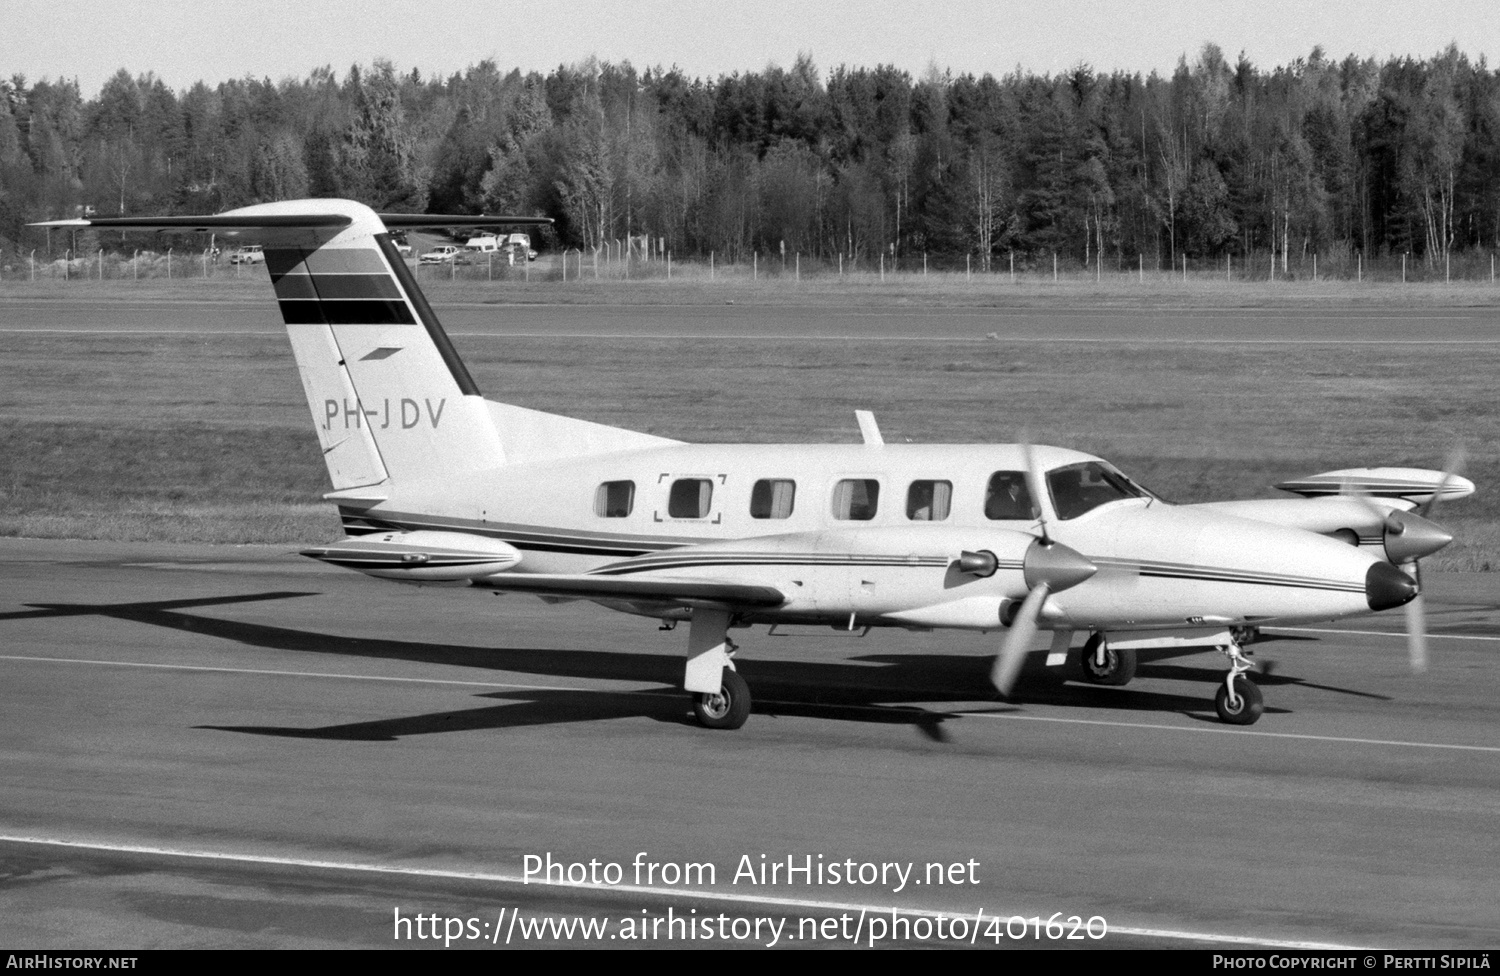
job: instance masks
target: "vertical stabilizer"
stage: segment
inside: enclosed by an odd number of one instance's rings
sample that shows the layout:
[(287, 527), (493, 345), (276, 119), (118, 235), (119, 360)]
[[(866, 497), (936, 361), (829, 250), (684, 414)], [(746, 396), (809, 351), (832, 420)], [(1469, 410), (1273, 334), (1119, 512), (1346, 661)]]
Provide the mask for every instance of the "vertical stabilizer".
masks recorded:
[(344, 201), (301, 201), (291, 204), (273, 204), (225, 214), (238, 217), (317, 206), (348, 215), (350, 224), (333, 233), (304, 231), (281, 241), (266, 238), (266, 260), (335, 490), (431, 479), (501, 466), (506, 458), (489, 412), (473, 381), (426, 302), (377, 215), (360, 205)]

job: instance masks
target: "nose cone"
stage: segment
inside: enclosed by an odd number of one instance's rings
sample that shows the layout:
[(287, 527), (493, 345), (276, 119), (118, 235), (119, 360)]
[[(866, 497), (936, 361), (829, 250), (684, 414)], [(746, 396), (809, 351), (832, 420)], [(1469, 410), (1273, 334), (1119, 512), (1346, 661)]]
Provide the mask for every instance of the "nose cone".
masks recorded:
[(1418, 593), (1418, 586), (1415, 580), (1403, 572), (1386, 563), (1379, 562), (1372, 564), (1367, 572), (1365, 586), (1368, 605), (1374, 612), (1402, 606), (1416, 597)]

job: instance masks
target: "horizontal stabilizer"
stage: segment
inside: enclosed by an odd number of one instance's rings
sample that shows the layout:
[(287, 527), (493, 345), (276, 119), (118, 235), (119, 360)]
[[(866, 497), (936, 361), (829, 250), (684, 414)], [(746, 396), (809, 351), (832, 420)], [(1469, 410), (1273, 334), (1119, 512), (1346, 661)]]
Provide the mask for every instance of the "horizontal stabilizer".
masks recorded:
[(93, 228), (128, 230), (231, 233), (268, 229), (333, 229), (348, 226), (352, 221), (348, 215), (332, 213), (286, 213), (251, 215), (240, 211), (216, 215), (101, 218), (83, 218), (38, 222), (29, 226), (56, 228)]
[[(89, 228), (150, 231), (197, 232), (227, 234), (248, 234), (259, 230), (338, 229), (349, 225), (354, 221), (349, 215), (321, 210), (289, 211), (284, 204), (253, 207), (212, 215), (78, 218), (38, 222), (29, 226), (71, 229)], [(475, 227), (496, 227), (510, 225), (552, 225), (552, 218), (505, 215), (443, 215), (394, 213), (376, 215), (386, 228), (400, 229)]]
[(496, 227), (506, 225), (550, 225), (555, 222), (550, 218), (507, 215), (447, 215), (382, 213), (377, 215), (388, 228), (401, 229), (460, 227)]

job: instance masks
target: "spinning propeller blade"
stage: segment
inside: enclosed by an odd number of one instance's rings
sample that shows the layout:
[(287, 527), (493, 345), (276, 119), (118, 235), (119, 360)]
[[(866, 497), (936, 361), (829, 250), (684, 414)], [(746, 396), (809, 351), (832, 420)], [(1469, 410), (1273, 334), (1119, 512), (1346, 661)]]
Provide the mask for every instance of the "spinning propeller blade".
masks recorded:
[(1409, 564), (1410, 572), (1418, 582), (1418, 593), (1405, 607), (1410, 668), (1415, 675), (1426, 671), (1428, 662), (1426, 632), (1425, 601), (1421, 589), (1421, 576), (1418, 562), (1414, 561)]
[[(1420, 566), (1418, 560), (1414, 559), (1410, 563), (1410, 572), (1418, 584), (1418, 595), (1406, 605), (1409, 659), (1413, 673), (1423, 673), (1427, 668), (1428, 658), (1426, 634), (1425, 599), (1422, 592)], [(1459, 441), (1450, 451), (1444, 467), (1444, 476), (1437, 490), (1420, 509), (1420, 516), (1425, 519), (1431, 518), (1439, 502), (1465, 467), (1467, 454), (1465, 443)]]
[(1420, 509), (1419, 514), (1425, 518), (1430, 518), (1439, 501), (1452, 485), (1455, 479), (1462, 474), (1466, 461), (1466, 447), (1461, 440), (1450, 451), (1445, 463), (1442, 480), (1438, 488)]
[(1023, 664), (1030, 645), (1038, 630), (1041, 613), (1050, 593), (1064, 590), (1090, 579), (1098, 570), (1097, 565), (1071, 547), (1052, 541), (1047, 532), (1045, 515), (1040, 503), (1046, 489), (1035, 462), (1029, 439), (1024, 434), (1021, 441), (1027, 485), (1034, 512), (1040, 524), (1040, 537), (1028, 547), (1023, 563), (1023, 580), (1029, 589), (1026, 597), (1010, 622), (1008, 632), (992, 667), (991, 680), (1002, 695), (1008, 695)]
[(1002, 695), (1008, 695), (1024, 661), (1030, 645), (1038, 630), (1038, 622), (1042, 607), (1050, 591), (1050, 585), (1043, 580), (1031, 589), (1014, 618), (991, 671), (991, 681)]
[(1039, 523), (1040, 535), (1043, 545), (1050, 545), (1051, 541), (1048, 533), (1045, 515), (1040, 502), (1046, 493), (1046, 486), (1036, 465), (1029, 435), (1023, 432), (1020, 443), (1023, 454), (1025, 468), (1024, 472), (1034, 514)]
[[(1396, 510), (1384, 511), (1377, 507), (1363, 491), (1346, 482), (1340, 493), (1357, 498), (1381, 523), (1387, 538), (1386, 547), (1388, 556), (1396, 553), (1398, 560), (1404, 548), (1409, 552), (1432, 552), (1444, 545), (1453, 538), (1428, 519), (1438, 499), (1462, 463), (1462, 446), (1450, 455), (1443, 482), (1417, 515)], [(1399, 568), (1417, 580), (1417, 595), (1406, 604), (1405, 614), (1410, 669), (1415, 674), (1426, 672), (1428, 662), (1425, 605), (1422, 593), (1419, 559), (1414, 557), (1400, 562)], [(1391, 541), (1391, 536), (1397, 537), (1396, 543)]]

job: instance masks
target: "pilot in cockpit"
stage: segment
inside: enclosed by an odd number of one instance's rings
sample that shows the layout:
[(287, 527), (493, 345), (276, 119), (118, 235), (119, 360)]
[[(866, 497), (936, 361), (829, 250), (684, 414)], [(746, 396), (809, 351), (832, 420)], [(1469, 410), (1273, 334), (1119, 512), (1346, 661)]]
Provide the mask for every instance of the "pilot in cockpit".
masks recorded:
[(1025, 520), (1033, 517), (1032, 505), (1024, 474), (1020, 472), (997, 472), (990, 480), (986, 496), (985, 509), (986, 517), (993, 520)]

